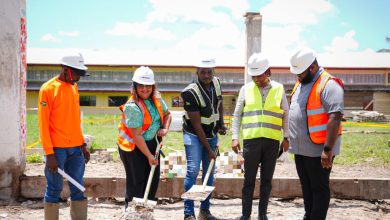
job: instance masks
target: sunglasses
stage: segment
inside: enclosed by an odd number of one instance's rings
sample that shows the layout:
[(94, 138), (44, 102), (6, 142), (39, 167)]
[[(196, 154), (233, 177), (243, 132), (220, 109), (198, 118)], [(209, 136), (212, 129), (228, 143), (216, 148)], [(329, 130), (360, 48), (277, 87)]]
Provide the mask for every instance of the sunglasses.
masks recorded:
[(77, 69), (75, 68), (70, 68), (72, 67), (68, 68), (72, 70), (71, 71), (79, 75), (80, 76), (86, 76), (87, 74), (88, 73), (84, 70)]
[(152, 85), (147, 85), (141, 84), (137, 84), (137, 87), (141, 89), (146, 88), (146, 89), (150, 89), (154, 86)]

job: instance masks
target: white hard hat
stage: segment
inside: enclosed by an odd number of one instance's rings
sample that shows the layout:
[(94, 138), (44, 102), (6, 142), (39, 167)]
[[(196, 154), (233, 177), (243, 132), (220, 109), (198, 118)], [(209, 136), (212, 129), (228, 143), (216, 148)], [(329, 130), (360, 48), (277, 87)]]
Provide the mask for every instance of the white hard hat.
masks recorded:
[(84, 71), (88, 69), (84, 64), (84, 60), (82, 55), (80, 54), (82, 53), (76, 53), (74, 54), (70, 54), (65, 56), (61, 58), (60, 63), (63, 65), (71, 67), (76, 69), (83, 70), (85, 70)]
[(248, 62), (248, 75), (253, 76), (257, 76), (262, 75), (265, 71), (269, 69), (269, 62), (267, 58), (261, 53), (253, 53), (249, 59)]
[(154, 75), (153, 71), (148, 67), (142, 66), (138, 68), (135, 70), (132, 80), (134, 82), (145, 85), (153, 85), (155, 84)]
[(312, 49), (308, 48), (304, 48), (302, 49), (301, 49), (294, 54), (293, 55), (290, 60), (291, 65), (290, 68), (291, 73), (296, 74), (300, 74), (304, 72), (314, 61), (316, 59), (316, 55), (314, 51)]
[(209, 59), (204, 59), (200, 60), (200, 62), (195, 65), (196, 67), (201, 68), (212, 68), (216, 67), (215, 59), (211, 58)]

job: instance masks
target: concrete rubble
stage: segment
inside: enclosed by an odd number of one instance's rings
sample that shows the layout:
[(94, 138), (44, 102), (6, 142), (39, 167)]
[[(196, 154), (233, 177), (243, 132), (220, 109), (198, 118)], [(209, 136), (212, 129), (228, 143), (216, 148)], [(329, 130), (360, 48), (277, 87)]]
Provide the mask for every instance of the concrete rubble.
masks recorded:
[(353, 121), (359, 122), (366, 121), (374, 121), (378, 122), (386, 120), (386, 119), (385, 115), (376, 111), (352, 111), (351, 113), (353, 116)]

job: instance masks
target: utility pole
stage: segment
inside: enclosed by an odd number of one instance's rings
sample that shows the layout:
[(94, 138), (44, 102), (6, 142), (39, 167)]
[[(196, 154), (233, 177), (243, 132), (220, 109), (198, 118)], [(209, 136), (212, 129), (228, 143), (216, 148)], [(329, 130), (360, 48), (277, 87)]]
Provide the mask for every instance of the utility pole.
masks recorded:
[(247, 63), (249, 58), (252, 54), (256, 52), (256, 53), (261, 52), (262, 22), (262, 16), (258, 13), (251, 12), (247, 12), (244, 16), (245, 17), (246, 31), (246, 40), (245, 49), (246, 53), (245, 58), (245, 83), (249, 82), (251, 79), (247, 74)]

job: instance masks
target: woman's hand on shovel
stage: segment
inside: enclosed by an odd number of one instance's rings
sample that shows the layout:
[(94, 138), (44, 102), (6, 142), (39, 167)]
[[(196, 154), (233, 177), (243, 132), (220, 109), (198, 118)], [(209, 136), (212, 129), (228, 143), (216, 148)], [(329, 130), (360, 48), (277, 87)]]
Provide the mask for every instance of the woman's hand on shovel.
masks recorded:
[(157, 166), (158, 164), (158, 159), (155, 159), (154, 155), (150, 154), (148, 157), (148, 161), (150, 166), (155, 165)]

